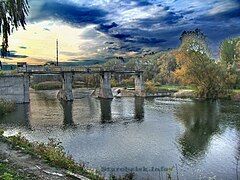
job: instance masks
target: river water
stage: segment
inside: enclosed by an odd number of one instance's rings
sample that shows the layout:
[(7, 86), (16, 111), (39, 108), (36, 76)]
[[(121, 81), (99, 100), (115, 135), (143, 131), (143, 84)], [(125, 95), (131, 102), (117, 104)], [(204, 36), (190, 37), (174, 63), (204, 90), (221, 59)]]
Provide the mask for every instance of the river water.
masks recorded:
[(57, 91), (47, 91), (47, 93), (37, 92), (31, 92), (31, 103), (28, 105), (18, 105), (16, 111), (4, 117), (0, 117), (0, 125), (6, 129), (5, 135), (12, 135), (20, 132), (30, 140), (35, 141), (47, 142), (49, 138), (53, 138), (61, 142), (67, 153), (71, 154), (76, 161), (83, 162), (89, 167), (95, 168), (102, 171), (102, 174), (108, 176), (110, 173), (120, 175), (126, 173), (131, 170), (135, 172), (136, 179), (166, 179), (168, 172), (171, 172), (172, 179), (206, 179), (210, 178), (219, 179), (238, 179), (238, 159), (240, 155), (240, 103), (228, 101), (206, 102), (196, 102), (189, 100), (178, 100), (166, 98), (153, 98), (149, 99), (133, 98), (118, 98), (111, 101), (102, 101), (90, 97), (83, 93), (81, 96), (72, 103), (61, 103), (55, 97)]

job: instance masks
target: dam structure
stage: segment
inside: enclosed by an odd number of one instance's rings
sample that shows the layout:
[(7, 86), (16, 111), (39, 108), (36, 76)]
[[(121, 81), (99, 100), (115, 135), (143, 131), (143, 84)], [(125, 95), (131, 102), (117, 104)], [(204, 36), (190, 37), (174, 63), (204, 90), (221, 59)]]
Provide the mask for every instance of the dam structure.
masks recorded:
[(145, 95), (144, 85), (143, 78), (143, 71), (139, 70), (126, 70), (128, 69), (121, 70), (117, 70), (109, 68), (89, 67), (82, 67), (76, 66), (72, 67), (68, 66), (32, 66), (30, 65), (26, 66), (17, 68), (17, 75), (8, 75), (0, 76), (0, 98), (9, 101), (14, 101), (17, 103), (30, 103), (30, 95), (29, 91), (30, 83), (30, 77), (37, 74), (41, 75), (60, 75), (62, 83), (62, 89), (58, 93), (58, 99), (66, 101), (74, 101), (73, 92), (73, 80), (75, 74), (81, 75), (82, 74), (100, 74), (100, 87), (98, 97), (104, 99), (112, 99), (113, 95), (111, 87), (111, 78), (113, 74), (125, 75), (123, 74), (133, 75), (135, 79), (135, 95), (139, 97), (144, 97)]

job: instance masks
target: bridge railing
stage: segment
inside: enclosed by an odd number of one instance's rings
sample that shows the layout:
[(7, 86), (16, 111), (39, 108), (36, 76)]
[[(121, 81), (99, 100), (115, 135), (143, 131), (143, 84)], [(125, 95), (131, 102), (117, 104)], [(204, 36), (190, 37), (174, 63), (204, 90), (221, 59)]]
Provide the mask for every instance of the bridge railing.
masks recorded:
[(29, 65), (31, 66), (22, 67), (18, 67), (17, 70), (18, 73), (51, 73), (71, 72), (83, 72), (81, 73), (87, 72), (85, 73), (95, 72), (104, 71), (104, 69), (99, 67), (89, 67), (71, 66), (35, 66)]
[(28, 73), (32, 74), (36, 73), (58, 73), (67, 72), (92, 73), (96, 73), (104, 71), (120, 72), (124, 72), (128, 73), (132, 72), (141, 71), (132, 68), (120, 67), (121, 68), (111, 67), (91, 67), (73, 66), (39, 66), (29, 65), (25, 67), (18, 67), (17, 70), (18, 73)]

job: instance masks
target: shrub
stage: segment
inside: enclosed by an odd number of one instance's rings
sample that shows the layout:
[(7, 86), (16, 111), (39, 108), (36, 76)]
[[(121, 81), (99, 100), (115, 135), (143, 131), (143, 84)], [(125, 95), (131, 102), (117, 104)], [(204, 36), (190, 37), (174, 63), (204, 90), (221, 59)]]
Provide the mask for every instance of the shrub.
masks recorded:
[(4, 76), (5, 73), (1, 70), (0, 71), (0, 76)]
[[(3, 180), (18, 180), (22, 179), (20, 180), (31, 179), (36, 179), (34, 178), (33, 178), (33, 174), (28, 174), (24, 172), (22, 172), (19, 168), (15, 166), (10, 163), (5, 162), (1, 162), (0, 165), (0, 179)], [(0, 158), (1, 160), (3, 159), (1, 158)]]
[(111, 87), (117, 87), (118, 85), (117, 81), (115, 79), (111, 79)]
[(121, 82), (121, 85), (125, 87), (134, 87), (134, 79), (132, 76), (131, 78), (125, 79)]
[(156, 94), (155, 93), (157, 92), (157, 88), (156, 88), (154, 83), (151, 81), (147, 81), (145, 84), (145, 89), (146, 93)]
[(1, 177), (1, 179), (6, 180), (13, 180), (13, 175), (9, 173), (5, 172)]
[(32, 88), (36, 90), (52, 90), (61, 89), (62, 87), (62, 83), (57, 81), (46, 81), (48, 82), (43, 82), (36, 84), (32, 85)]

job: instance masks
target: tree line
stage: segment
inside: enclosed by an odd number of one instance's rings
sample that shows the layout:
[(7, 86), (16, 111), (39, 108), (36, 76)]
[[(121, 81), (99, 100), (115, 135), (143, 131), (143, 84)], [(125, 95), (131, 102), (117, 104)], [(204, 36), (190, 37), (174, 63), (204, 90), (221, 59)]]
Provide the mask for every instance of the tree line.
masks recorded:
[[(103, 65), (105, 67), (122, 67), (140, 69), (144, 70), (144, 79), (147, 86), (171, 84), (180, 85), (191, 85), (196, 91), (199, 98), (214, 99), (228, 95), (233, 88), (240, 88), (240, 76), (239, 71), (240, 67), (240, 37), (228, 39), (222, 42), (220, 49), (220, 58), (216, 60), (212, 58), (211, 50), (208, 45), (207, 38), (199, 28), (193, 31), (184, 31), (180, 37), (181, 44), (178, 48), (167, 51), (157, 52), (144, 52), (137, 56), (131, 57), (126, 59), (122, 58), (115, 58)], [(12, 31), (20, 26), (25, 28), (26, 22), (26, 18), (29, 8), (27, 0), (0, 0), (0, 34), (2, 35), (1, 56), (4, 57), (7, 55), (8, 45), (8, 38)], [(133, 78), (128, 76), (123, 77), (114, 77), (112, 81), (113, 85), (118, 85), (120, 84), (126, 86), (133, 85)], [(98, 77), (86, 77), (88, 83), (93, 86), (97, 86), (99, 79)], [(149, 88), (153, 91), (154, 87)]]

